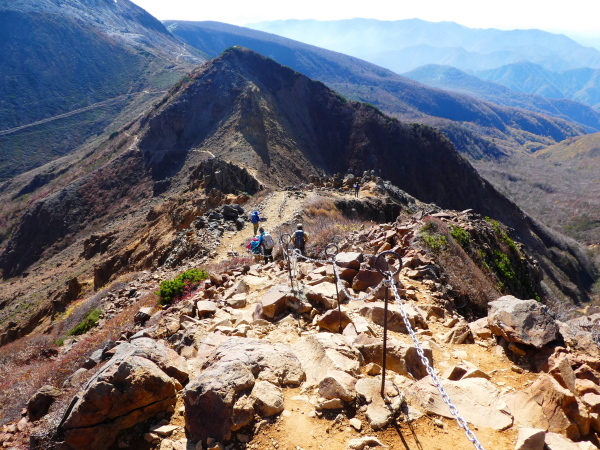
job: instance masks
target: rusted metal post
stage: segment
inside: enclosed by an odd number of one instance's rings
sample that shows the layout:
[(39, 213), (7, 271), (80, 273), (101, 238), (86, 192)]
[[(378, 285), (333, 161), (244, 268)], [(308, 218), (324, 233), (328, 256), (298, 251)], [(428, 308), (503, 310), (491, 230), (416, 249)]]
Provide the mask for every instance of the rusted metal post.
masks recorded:
[[(339, 250), (336, 244), (331, 243), (326, 246), (325, 251), (325, 256), (331, 256), (332, 264), (333, 265), (334, 281), (336, 289), (336, 294), (338, 309), (338, 319), (339, 321), (338, 330), (340, 334), (343, 332), (342, 326), (341, 315), (340, 297), (339, 292), (337, 272), (335, 267), (336, 263), (335, 258)], [(331, 253), (330, 249), (332, 249), (334, 253)]]
[(289, 245), (291, 241), (291, 237), (288, 233), (280, 235), (280, 241), (287, 263), (287, 267), (290, 280), (290, 284), (292, 291), (294, 291), (292, 274), (291, 267), (291, 259), (289, 253)]
[(384, 399), (385, 389), (386, 368), (387, 352), (387, 332), (388, 310), (389, 290), (387, 284), (385, 288), (384, 313), (384, 320), (383, 343), (382, 366), (382, 376), (381, 395)]
[[(385, 383), (386, 373), (387, 351), (387, 333), (389, 290), (390, 285), (387, 283), (393, 283), (393, 278), (400, 270), (402, 266), (402, 261), (400, 255), (393, 251), (384, 251), (378, 255), (375, 264), (376, 268), (386, 280), (384, 307), (384, 322), (383, 343), (382, 366), (382, 375), (381, 396), (385, 401)], [(398, 269), (392, 273), (391, 271), (387, 270), (385, 272), (380, 269), (384, 265), (381, 261), (380, 258), (384, 257), (389, 254), (397, 258), (400, 263)], [(389, 270), (388, 264), (384, 259), (385, 265)]]

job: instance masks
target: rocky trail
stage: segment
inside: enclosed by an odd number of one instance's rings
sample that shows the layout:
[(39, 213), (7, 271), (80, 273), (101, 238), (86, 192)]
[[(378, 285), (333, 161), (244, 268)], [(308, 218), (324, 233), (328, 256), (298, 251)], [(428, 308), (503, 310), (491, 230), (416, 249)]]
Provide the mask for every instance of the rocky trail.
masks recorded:
[[(390, 268), (400, 272), (394, 282), (407, 318), (430, 365), (434, 367), (453, 403), (485, 449), (589, 450), (597, 447), (596, 431), (600, 431), (600, 367), (595, 348), (584, 354), (576, 347), (593, 342), (588, 322), (559, 323), (539, 302), (505, 296), (490, 304), (487, 317), (469, 321), (453, 306), (438, 263), (415, 244), (423, 219), (413, 217), (405, 222), (386, 223), (347, 232), (338, 260), (341, 298), (339, 315), (332, 264), (299, 260), (293, 289), (283, 260), (264, 265), (244, 263), (215, 272), (195, 293), (167, 307), (144, 306), (131, 318), (136, 325), (123, 332), (119, 340), (106, 342), (62, 385), (37, 392), (27, 405), (21, 420), (3, 426), (0, 443), (9, 448), (212, 450), (333, 450), (385, 448), (419, 450), (475, 448), (453, 418), (428, 374), (391, 293), (388, 316), (386, 388), (384, 398), (380, 395), (383, 347), (384, 290), (372, 257), (385, 249), (402, 250), (402, 261), (392, 261)], [(82, 337), (69, 340), (54, 358), (59, 362), (102, 331), (119, 312), (134, 307), (156, 290), (159, 282), (199, 263), (192, 259), (176, 270), (147, 271), (103, 298), (100, 324)], [(316, 190), (300, 192), (276, 191), (248, 206), (266, 216), (265, 229), (295, 223), (307, 200), (320, 194)], [(231, 251), (243, 254), (251, 234), (250, 223), (238, 232), (226, 231), (212, 255), (214, 264), (232, 259)], [(467, 227), (465, 213), (445, 212), (442, 220)]]

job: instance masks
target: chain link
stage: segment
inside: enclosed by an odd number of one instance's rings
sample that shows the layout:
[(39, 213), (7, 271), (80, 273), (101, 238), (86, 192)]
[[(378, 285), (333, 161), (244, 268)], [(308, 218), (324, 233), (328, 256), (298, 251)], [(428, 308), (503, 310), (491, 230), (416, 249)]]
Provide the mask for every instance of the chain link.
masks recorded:
[(391, 282), (392, 278), (391, 273), (388, 272), (386, 281), (391, 288), (403, 319), (404, 323), (415, 346), (418, 354), (432, 380), (433, 384), (438, 390), (441, 395), (443, 400), (447, 405), (451, 413), (460, 427), (464, 430), (467, 438), (478, 450), (485, 450), (475, 435), (470, 429), (465, 419), (460, 416), (458, 409), (452, 402), (449, 396), (445, 390), (433, 368), (426, 357), (415, 333), (411, 326), (407, 315), (404, 309), (395, 284)]

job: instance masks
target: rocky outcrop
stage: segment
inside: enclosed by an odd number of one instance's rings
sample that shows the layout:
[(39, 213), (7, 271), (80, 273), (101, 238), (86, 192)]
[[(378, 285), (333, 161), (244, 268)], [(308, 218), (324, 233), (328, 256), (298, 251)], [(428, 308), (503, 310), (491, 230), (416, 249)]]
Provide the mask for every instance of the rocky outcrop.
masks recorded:
[[(200, 375), (187, 386), (184, 393), (186, 428), (192, 439), (205, 441), (208, 437), (220, 440), (228, 440), (232, 432), (250, 422), (256, 412), (267, 417), (283, 410), (283, 403), (279, 387), (288, 385), (297, 386), (304, 380), (304, 373), (298, 360), (286, 345), (280, 344), (273, 345), (259, 340), (233, 337), (226, 340), (216, 348), (207, 360)], [(252, 390), (250, 397), (244, 397), (243, 393)]]
[(544, 305), (534, 300), (520, 300), (512, 296), (504, 296), (489, 304), (488, 322), (492, 333), (505, 339), (509, 342), (512, 342), (529, 345), (539, 348), (557, 338), (559, 329), (549, 309)]

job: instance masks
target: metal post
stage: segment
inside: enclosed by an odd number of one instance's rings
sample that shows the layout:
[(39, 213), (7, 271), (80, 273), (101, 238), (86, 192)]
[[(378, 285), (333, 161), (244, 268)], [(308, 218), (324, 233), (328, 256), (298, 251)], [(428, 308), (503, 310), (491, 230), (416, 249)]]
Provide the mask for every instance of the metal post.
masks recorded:
[[(290, 285), (293, 293), (294, 289), (293, 284), (293, 279), (291, 269), (291, 259), (289, 255), (289, 244), (291, 241), (291, 236), (287, 233), (280, 236), (280, 240), (287, 264), (288, 272), (290, 280)], [(286, 240), (286, 236), (288, 237)]]
[[(388, 312), (389, 288), (393, 282), (393, 277), (399, 272), (402, 267), (402, 261), (400, 255), (393, 251), (386, 251), (378, 254), (375, 264), (376, 268), (380, 273), (383, 276), (387, 279), (385, 290), (384, 309), (384, 322), (383, 343), (382, 366), (382, 375), (381, 396), (385, 401), (385, 384), (386, 372), (387, 350), (387, 332)], [(399, 268), (394, 272), (387, 270), (383, 272), (380, 267), (384, 264), (380, 264), (380, 258), (388, 254), (391, 254), (400, 261)]]
[(384, 399), (385, 389), (386, 365), (387, 355), (387, 332), (388, 310), (388, 305), (389, 289), (386, 283), (385, 291), (384, 312), (384, 320), (383, 343), (382, 366), (382, 376), (381, 395)]
[[(339, 250), (336, 244), (331, 243), (326, 246), (325, 251), (325, 256), (331, 256), (332, 264), (333, 265), (334, 281), (336, 289), (337, 302), (338, 308), (338, 319), (339, 321), (338, 330), (340, 334), (343, 332), (342, 326), (341, 315), (341, 310), (339, 290), (338, 283), (337, 271), (335, 267), (336, 265), (336, 261), (335, 259)], [(334, 253), (330, 253), (329, 249), (333, 249)]]

